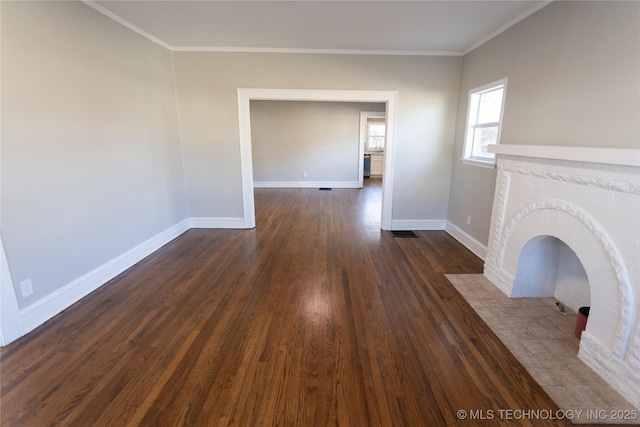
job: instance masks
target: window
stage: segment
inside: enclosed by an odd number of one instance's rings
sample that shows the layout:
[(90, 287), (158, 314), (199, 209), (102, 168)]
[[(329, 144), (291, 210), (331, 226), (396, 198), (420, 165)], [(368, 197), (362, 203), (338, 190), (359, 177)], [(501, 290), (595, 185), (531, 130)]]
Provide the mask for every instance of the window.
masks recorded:
[(386, 126), (384, 119), (380, 120), (372, 119), (367, 120), (367, 149), (370, 151), (383, 151), (384, 149)]
[(483, 166), (493, 167), (495, 163), (495, 154), (488, 151), (490, 145), (499, 143), (503, 108), (506, 90), (507, 78), (472, 90), (469, 94), (469, 103), (467, 113), (467, 125), (465, 135), (465, 140), (463, 162)]

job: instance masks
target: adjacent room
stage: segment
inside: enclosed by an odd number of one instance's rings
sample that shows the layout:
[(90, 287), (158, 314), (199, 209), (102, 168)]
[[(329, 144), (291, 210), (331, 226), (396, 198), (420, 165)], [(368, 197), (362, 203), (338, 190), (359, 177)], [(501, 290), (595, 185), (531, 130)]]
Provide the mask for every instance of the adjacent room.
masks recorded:
[(521, 421), (528, 426), (640, 422), (640, 1), (201, 1), (4, 1), (0, 2), (0, 234), (1, 276), (0, 425), (450, 425), (477, 420)]

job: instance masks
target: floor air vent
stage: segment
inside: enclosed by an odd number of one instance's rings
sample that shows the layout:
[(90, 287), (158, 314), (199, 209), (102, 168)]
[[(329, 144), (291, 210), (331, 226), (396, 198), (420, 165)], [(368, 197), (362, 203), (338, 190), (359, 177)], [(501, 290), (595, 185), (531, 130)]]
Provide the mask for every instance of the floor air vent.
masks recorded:
[(320, 187), (319, 190), (324, 191), (331, 191), (332, 189), (333, 188), (325, 187)]
[(393, 237), (400, 238), (418, 238), (419, 236), (412, 231), (410, 230), (396, 230), (391, 232), (393, 236)]

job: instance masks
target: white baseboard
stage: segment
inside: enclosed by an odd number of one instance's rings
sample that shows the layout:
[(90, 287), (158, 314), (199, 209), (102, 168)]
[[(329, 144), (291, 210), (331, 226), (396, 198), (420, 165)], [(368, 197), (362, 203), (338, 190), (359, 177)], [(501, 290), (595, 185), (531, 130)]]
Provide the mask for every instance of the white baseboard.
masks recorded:
[[(217, 218), (196, 217), (186, 219), (142, 243), (121, 255), (109, 261), (41, 299), (20, 310), (20, 318), (23, 328), (23, 334), (30, 332), (70, 306), (140, 261), (191, 228), (214, 228), (237, 229), (247, 228), (243, 218)], [(20, 337), (16, 335), (12, 341)], [(5, 340), (5, 345), (11, 341)]]
[(445, 220), (392, 220), (392, 226), (391, 230), (445, 230)]
[(445, 231), (474, 253), (477, 256), (484, 261), (486, 257), (487, 251), (487, 247), (481, 243), (464, 231), (449, 221), (446, 221)]
[(244, 218), (221, 218), (199, 217), (193, 217), (189, 219), (189, 228), (204, 228), (227, 229), (242, 229), (247, 228), (245, 224)]
[(179, 223), (160, 233), (121, 255), (107, 262), (52, 293), (24, 308), (20, 312), (24, 335), (33, 330), (101, 286), (137, 263), (189, 229), (189, 220), (184, 220)]
[(359, 181), (285, 181), (279, 181), (275, 182), (254, 182), (253, 184), (254, 188), (360, 188)]

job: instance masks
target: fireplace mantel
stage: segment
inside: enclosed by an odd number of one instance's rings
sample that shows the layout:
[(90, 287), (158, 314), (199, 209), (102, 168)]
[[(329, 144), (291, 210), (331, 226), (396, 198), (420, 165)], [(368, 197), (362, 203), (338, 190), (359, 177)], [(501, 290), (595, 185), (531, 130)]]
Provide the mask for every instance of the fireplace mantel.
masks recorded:
[(551, 146), (502, 144), (504, 145), (490, 145), (487, 151), (502, 155), (573, 161), (605, 164), (640, 167), (640, 149), (603, 148), (583, 147)]

